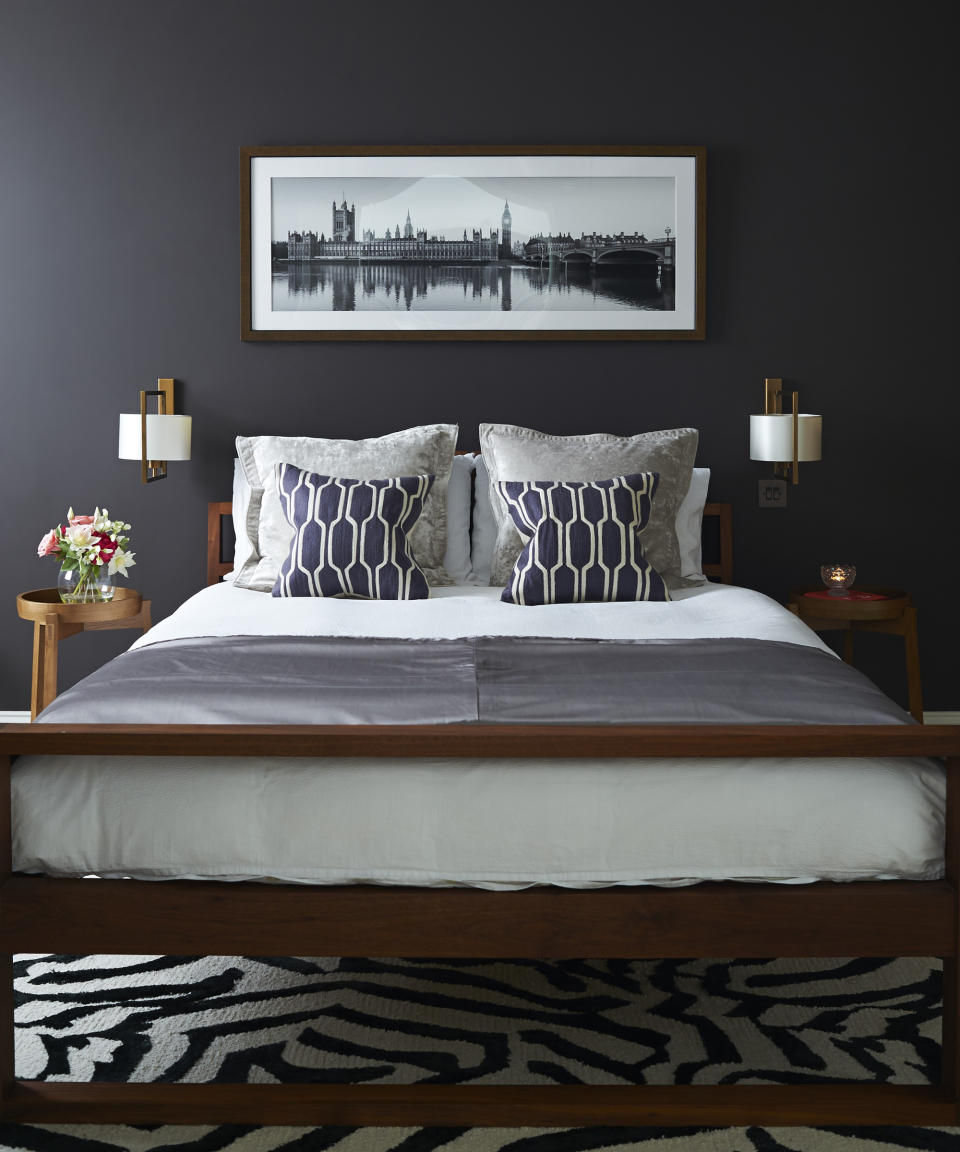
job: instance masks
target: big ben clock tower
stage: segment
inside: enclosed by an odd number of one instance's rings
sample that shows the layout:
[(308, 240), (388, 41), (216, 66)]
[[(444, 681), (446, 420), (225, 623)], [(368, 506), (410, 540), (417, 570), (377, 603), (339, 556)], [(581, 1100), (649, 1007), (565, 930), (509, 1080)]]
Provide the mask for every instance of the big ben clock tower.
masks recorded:
[(510, 260), (512, 256), (511, 235), (512, 218), (509, 208), (508, 202), (506, 202), (502, 216), (501, 227), (501, 236), (500, 259)]

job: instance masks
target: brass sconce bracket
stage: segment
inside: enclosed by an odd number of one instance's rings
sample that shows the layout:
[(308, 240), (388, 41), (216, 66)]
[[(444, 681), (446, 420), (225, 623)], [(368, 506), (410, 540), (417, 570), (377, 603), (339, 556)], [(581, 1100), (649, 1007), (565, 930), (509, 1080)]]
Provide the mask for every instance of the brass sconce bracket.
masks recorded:
[(764, 411), (766, 415), (782, 413), (782, 378), (765, 378), (765, 407)]
[(157, 413), (161, 415), (174, 414), (174, 378), (162, 378), (157, 381), (157, 390), (140, 390), (141, 446), (141, 481), (147, 483), (167, 477), (167, 461), (155, 461), (147, 459), (147, 398), (154, 396), (158, 398)]
[[(774, 466), (774, 474), (788, 480), (794, 484), (798, 484), (799, 428), (799, 412), (798, 391), (793, 391), (792, 396), (793, 430), (793, 461), (777, 462)], [(782, 378), (765, 378), (765, 414), (783, 414), (783, 385)]]

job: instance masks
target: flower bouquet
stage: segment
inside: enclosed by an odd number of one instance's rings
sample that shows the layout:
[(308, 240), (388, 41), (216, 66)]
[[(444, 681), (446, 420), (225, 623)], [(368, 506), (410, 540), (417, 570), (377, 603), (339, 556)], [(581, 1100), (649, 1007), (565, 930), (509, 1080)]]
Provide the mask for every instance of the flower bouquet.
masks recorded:
[(67, 512), (68, 526), (59, 525), (44, 536), (38, 547), (39, 557), (54, 556), (62, 561), (58, 588), (62, 601), (70, 603), (92, 603), (112, 600), (114, 594), (113, 577), (118, 573), (126, 577), (128, 568), (135, 564), (134, 553), (126, 550), (129, 540), (123, 533), (130, 529), (130, 524), (110, 519), (107, 510), (96, 508), (94, 515), (75, 515), (72, 508)]

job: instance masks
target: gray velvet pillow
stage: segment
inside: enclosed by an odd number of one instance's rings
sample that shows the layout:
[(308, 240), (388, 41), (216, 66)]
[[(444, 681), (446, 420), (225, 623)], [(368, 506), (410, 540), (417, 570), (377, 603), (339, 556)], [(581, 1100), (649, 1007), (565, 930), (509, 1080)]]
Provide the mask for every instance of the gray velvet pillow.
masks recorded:
[(698, 430), (687, 428), (648, 432), (628, 437), (600, 433), (574, 436), (557, 436), (507, 424), (480, 424), (480, 445), (490, 480), (490, 499), (498, 530), (489, 584), (505, 586), (524, 545), (495, 486), (502, 481), (598, 481), (629, 473), (656, 472), (660, 479), (649, 522), (642, 539), (645, 557), (673, 588), (699, 582), (681, 578), (681, 560), (676, 531), (676, 514), (689, 488), (698, 444)]
[(290, 546), (292, 528), (284, 515), (273, 480), (275, 464), (283, 463), (321, 474), (367, 481), (414, 475), (433, 475), (435, 479), (421, 516), (411, 531), (410, 542), (417, 562), (431, 585), (452, 584), (443, 564), (447, 533), (446, 516), (447, 490), (459, 427), (453, 424), (437, 424), (408, 429), (380, 437), (354, 441), (291, 436), (236, 437), (237, 454), (251, 489), (246, 531), (254, 551), (236, 575), (235, 586), (270, 593)]

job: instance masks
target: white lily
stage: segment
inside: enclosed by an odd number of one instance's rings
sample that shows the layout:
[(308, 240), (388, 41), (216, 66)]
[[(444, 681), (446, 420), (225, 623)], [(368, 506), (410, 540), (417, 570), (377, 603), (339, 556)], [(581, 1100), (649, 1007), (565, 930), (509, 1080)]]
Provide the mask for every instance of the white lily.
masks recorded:
[(70, 544), (75, 549), (79, 551), (93, 548), (96, 543), (94, 536), (94, 527), (91, 525), (75, 525), (67, 528), (64, 533), (64, 537)]
[(135, 565), (134, 554), (118, 549), (110, 560), (108, 570), (110, 575), (118, 573), (126, 577), (128, 567)]

